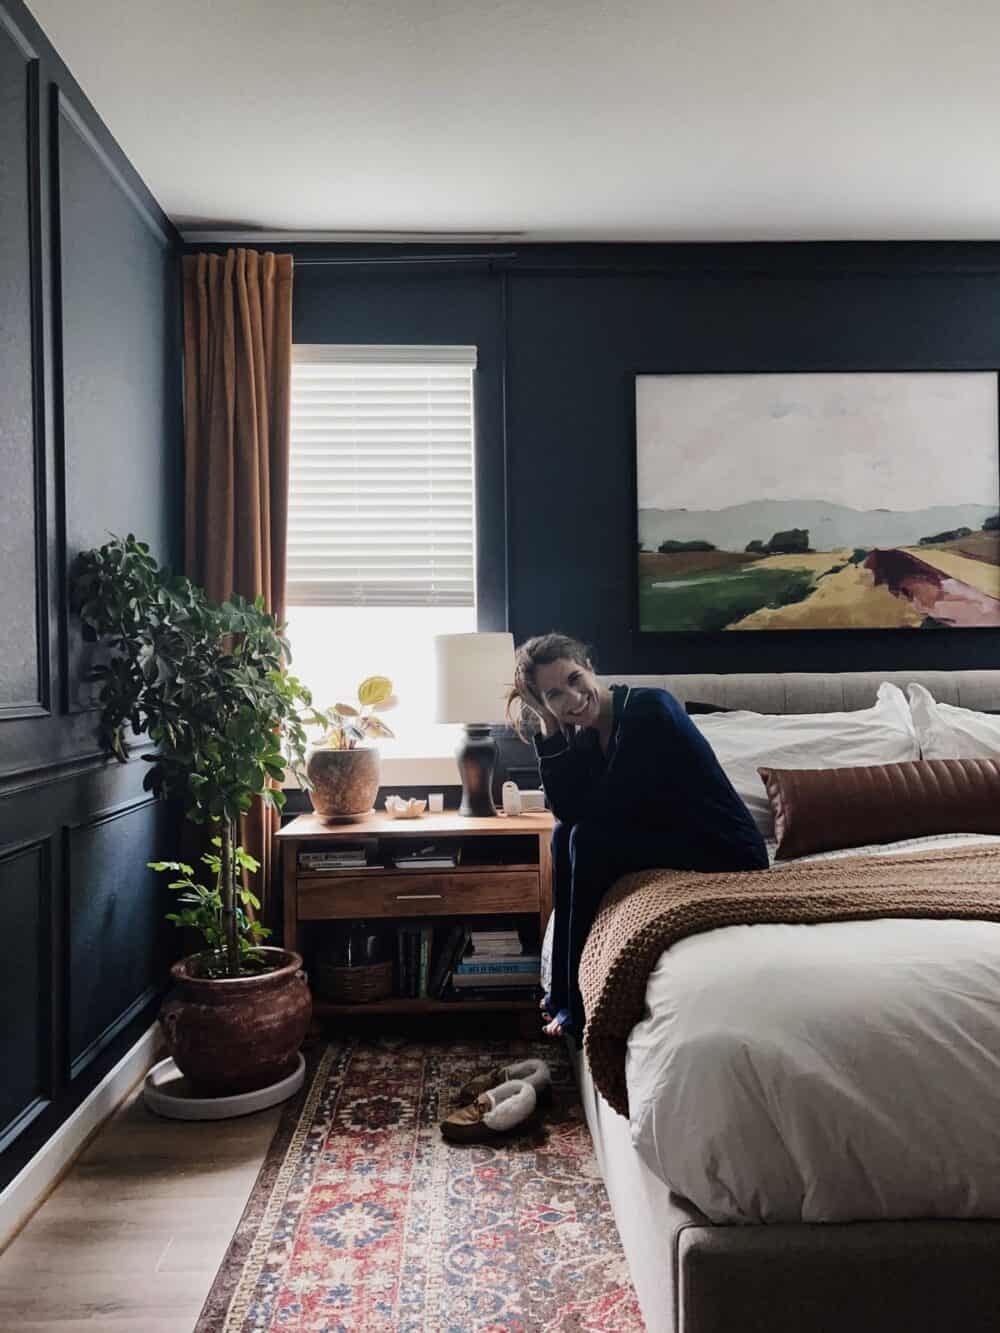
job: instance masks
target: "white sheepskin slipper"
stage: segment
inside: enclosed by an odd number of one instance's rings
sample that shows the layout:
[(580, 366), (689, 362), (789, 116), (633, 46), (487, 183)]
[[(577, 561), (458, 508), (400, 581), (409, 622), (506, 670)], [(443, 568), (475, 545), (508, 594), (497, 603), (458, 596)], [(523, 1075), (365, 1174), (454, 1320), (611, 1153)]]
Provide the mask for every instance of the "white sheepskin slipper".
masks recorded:
[(536, 1093), (531, 1084), (523, 1080), (508, 1080), (498, 1086), (483, 1092), (471, 1104), (458, 1108), (441, 1122), (440, 1127), (443, 1137), (450, 1141), (463, 1143), (486, 1142), (510, 1133), (525, 1125), (535, 1112), (537, 1103)]
[(476, 1076), (461, 1088), (456, 1098), (458, 1104), (465, 1104), (473, 1101), (484, 1092), (510, 1080), (519, 1080), (527, 1082), (534, 1088), (539, 1106), (552, 1101), (551, 1072), (545, 1061), (533, 1057), (505, 1066), (495, 1067)]

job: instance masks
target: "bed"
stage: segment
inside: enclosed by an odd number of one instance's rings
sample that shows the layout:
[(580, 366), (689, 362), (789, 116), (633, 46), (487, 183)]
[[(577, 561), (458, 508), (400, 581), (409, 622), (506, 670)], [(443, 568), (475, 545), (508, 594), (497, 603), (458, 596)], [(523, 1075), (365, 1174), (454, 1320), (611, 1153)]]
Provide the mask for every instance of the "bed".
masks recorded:
[[(990, 1065), (1000, 1052), (1000, 923), (973, 921), (838, 922), (830, 925), (730, 927), (680, 941), (648, 979), (646, 1015), (631, 1031), (628, 1060), (631, 1123), (600, 1096), (586, 1059), (573, 1050), (583, 1105), (649, 1333), (937, 1333), (1000, 1330), (1000, 1113), (1000, 1070)], [(847, 1139), (863, 1135), (866, 1115), (913, 1141), (916, 1169), (879, 1182), (861, 1150), (854, 1181), (823, 1158), (822, 1080), (811, 1140), (800, 1148), (815, 1177), (807, 1206), (783, 1198), (781, 1172), (722, 1142), (740, 1169), (741, 1187), (731, 1193), (704, 1187), (703, 1156), (718, 1149), (709, 1114), (698, 1123), (699, 1089), (692, 1070), (664, 1058), (664, 1035), (671, 1023), (699, 1021), (693, 983), (718, 966), (720, 975), (746, 955), (746, 930), (761, 944), (794, 958), (786, 932), (809, 930), (817, 953), (808, 963), (826, 988), (852, 954), (860, 975), (886, 960), (913, 984), (926, 952), (929, 969), (946, 966), (949, 948), (971, 956), (978, 973), (971, 1002), (984, 1057), (961, 1086), (962, 1072), (950, 1068), (946, 1023), (931, 1060), (926, 1045), (909, 1062), (924, 1015), (906, 1014), (897, 1040), (902, 1059), (886, 1082), (902, 1090), (897, 1126), (885, 1124), (893, 1098), (849, 1109)], [(994, 710), (1000, 702), (1000, 672), (628, 677), (628, 683), (660, 685), (684, 700), (779, 715), (872, 710), (881, 683), (922, 684), (937, 701), (965, 710)], [(754, 1115), (754, 1095), (741, 1104), (723, 1085), (713, 1098), (719, 1136)], [(930, 1079), (927, 1105), (945, 1089), (954, 1097), (950, 1128), (921, 1120), (920, 1077)], [(961, 1133), (963, 1152), (974, 1136), (980, 1158), (975, 1170), (950, 1170), (949, 1132)], [(877, 1042), (868, 1069), (855, 1070), (856, 1086), (880, 1092), (873, 1070), (878, 1068)], [(988, 845), (998, 838), (955, 836), (934, 845)], [(834, 1064), (852, 1046), (850, 1041), (826, 1053)], [(879, 756), (860, 752), (847, 763), (882, 762)], [(912, 853), (913, 847), (878, 849), (887, 856)], [(677, 1089), (693, 1086), (687, 1105)], [(733, 930), (744, 932), (743, 940), (725, 938)], [(924, 1196), (940, 1201), (924, 1209)]]

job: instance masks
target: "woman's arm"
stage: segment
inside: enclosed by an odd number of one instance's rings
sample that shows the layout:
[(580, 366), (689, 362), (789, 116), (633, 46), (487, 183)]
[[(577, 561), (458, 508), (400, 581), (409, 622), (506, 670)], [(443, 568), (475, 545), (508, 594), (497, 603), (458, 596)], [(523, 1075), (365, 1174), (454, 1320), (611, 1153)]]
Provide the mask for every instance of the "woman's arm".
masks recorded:
[(672, 787), (681, 788), (701, 758), (697, 750), (702, 740), (684, 714), (679, 720), (664, 703), (647, 699), (641, 711), (627, 713), (620, 721), (615, 749), (607, 768), (598, 772), (586, 750), (556, 741), (536, 740), (542, 781), (550, 804), (560, 821), (573, 823), (585, 820), (636, 818), (642, 805), (650, 799), (662, 801), (662, 824), (668, 827), (673, 813), (685, 803), (663, 800)]
[(536, 736), (535, 743), (542, 783), (549, 804), (557, 818), (564, 823), (575, 823), (586, 817), (590, 804), (588, 797), (590, 789), (594, 784), (594, 777), (584, 752), (572, 745), (569, 738), (560, 731), (550, 737)]
[(523, 689), (521, 695), (522, 709), (534, 713), (541, 729), (533, 738), (542, 785), (549, 805), (558, 819), (565, 823), (576, 823), (582, 816), (587, 789), (593, 777), (587, 755), (572, 743), (573, 731), (565, 732), (553, 713), (538, 696)]

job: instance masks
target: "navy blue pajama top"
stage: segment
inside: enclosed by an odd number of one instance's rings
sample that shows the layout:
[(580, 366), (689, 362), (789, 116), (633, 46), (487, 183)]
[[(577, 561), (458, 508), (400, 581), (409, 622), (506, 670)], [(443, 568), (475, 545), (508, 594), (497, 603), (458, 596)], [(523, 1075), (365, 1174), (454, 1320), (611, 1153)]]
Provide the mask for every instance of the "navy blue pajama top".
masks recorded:
[(612, 731), (607, 756), (601, 750), (597, 729), (585, 728), (545, 739), (539, 734), (535, 739), (543, 788), (557, 819), (567, 823), (608, 820), (663, 833), (705, 846), (725, 844), (745, 868), (765, 868), (768, 863), (763, 839), (743, 801), (735, 791), (710, 746), (676, 698), (663, 689), (614, 685)]

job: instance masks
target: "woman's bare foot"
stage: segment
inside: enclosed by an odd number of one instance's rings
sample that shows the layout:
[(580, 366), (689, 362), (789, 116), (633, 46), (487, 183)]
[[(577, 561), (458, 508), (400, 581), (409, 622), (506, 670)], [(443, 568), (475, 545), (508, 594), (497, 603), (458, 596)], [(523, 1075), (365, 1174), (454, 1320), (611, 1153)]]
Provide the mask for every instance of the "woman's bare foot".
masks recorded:
[(557, 1014), (551, 1017), (545, 1015), (549, 1020), (543, 1028), (544, 1034), (554, 1037), (564, 1036), (569, 1029), (569, 1012), (565, 1009), (560, 1009)]

